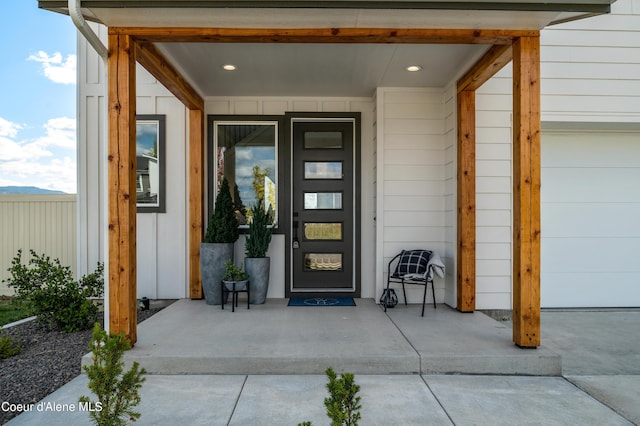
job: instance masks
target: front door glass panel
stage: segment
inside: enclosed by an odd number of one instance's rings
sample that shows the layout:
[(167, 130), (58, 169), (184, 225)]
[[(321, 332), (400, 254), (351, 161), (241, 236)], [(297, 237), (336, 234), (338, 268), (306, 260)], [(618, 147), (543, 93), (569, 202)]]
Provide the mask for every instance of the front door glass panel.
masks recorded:
[(343, 175), (343, 166), (342, 162), (304, 162), (304, 179), (342, 179)]
[(343, 149), (343, 137), (342, 132), (334, 131), (306, 131), (304, 134), (304, 149)]
[(304, 223), (304, 235), (306, 240), (331, 240), (338, 241), (342, 240), (342, 223)]
[(342, 253), (305, 253), (304, 262), (305, 270), (310, 271), (338, 271), (342, 270)]
[(336, 210), (342, 209), (342, 192), (304, 192), (304, 209), (307, 210), (323, 209)]

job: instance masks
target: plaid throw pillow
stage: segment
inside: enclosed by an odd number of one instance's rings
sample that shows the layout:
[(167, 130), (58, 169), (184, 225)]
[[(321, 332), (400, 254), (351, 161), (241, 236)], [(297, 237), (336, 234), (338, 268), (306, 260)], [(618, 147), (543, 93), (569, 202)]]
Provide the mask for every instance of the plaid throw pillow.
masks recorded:
[(397, 265), (394, 275), (401, 276), (409, 274), (424, 274), (427, 269), (427, 265), (432, 253), (431, 251), (423, 250), (403, 250), (401, 253), (400, 259)]

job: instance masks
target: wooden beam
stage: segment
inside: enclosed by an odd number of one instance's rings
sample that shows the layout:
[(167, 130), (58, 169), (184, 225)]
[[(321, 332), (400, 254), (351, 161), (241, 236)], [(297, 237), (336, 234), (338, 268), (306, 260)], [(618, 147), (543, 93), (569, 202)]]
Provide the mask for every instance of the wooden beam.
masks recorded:
[(458, 93), (463, 91), (476, 90), (487, 81), (512, 60), (512, 49), (511, 45), (493, 45), (483, 56), (483, 57), (474, 64), (457, 83), (457, 89)]
[(513, 239), (513, 339), (515, 344), (522, 347), (536, 347), (540, 345), (540, 244), (541, 240), (540, 207), (540, 189), (541, 185), (540, 168), (541, 155), (540, 146), (540, 37), (524, 37), (515, 41), (513, 47), (513, 96), (514, 130), (513, 153), (513, 198), (514, 202)]
[(190, 276), (189, 286), (191, 299), (200, 299), (203, 297), (200, 271), (200, 244), (202, 240), (203, 234), (204, 176), (204, 114), (203, 110), (189, 110), (189, 219), (190, 223), (189, 238), (189, 254)]
[(475, 311), (476, 247), (476, 159), (475, 90), (467, 90), (458, 93), (457, 110), (457, 133), (458, 137), (457, 154), (457, 309), (462, 312), (471, 312)]
[(189, 109), (198, 110), (204, 110), (204, 100), (198, 93), (184, 78), (175, 68), (161, 53), (157, 48), (150, 43), (146, 42), (136, 42), (136, 58), (139, 63)]
[(539, 31), (527, 30), (491, 30), (469, 29), (416, 29), (382, 28), (284, 28), (278, 29), (256, 28), (210, 28), (166, 27), (159, 28), (137, 27), (110, 27), (109, 34), (127, 34), (146, 42), (189, 42), (264, 43), (404, 43), (467, 44), (511, 45), (517, 37), (536, 36)]
[(137, 339), (136, 263), (136, 132), (135, 109), (136, 98), (135, 85), (135, 54), (131, 38), (125, 35), (110, 35), (108, 39), (109, 45), (108, 68), (108, 218), (109, 323), (110, 332), (115, 333), (123, 331), (133, 344)]

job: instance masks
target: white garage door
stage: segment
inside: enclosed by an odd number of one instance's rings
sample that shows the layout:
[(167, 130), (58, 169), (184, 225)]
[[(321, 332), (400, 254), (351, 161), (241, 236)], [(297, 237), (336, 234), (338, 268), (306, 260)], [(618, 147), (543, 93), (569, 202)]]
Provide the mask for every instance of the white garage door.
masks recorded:
[(640, 132), (578, 132), (544, 131), (542, 138), (542, 180), (541, 199), (542, 241), (541, 264), (541, 303), (543, 307), (619, 307), (640, 306)]

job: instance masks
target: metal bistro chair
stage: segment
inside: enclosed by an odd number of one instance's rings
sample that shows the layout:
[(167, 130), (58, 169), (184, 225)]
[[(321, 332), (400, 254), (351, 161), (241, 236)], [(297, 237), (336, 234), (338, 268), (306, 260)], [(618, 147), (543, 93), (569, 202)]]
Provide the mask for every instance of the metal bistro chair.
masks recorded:
[[(424, 291), (422, 305), (422, 312), (421, 316), (424, 316), (427, 290), (428, 284), (431, 282), (433, 299), (433, 305), (436, 309), (435, 291), (433, 280), (433, 271), (429, 271), (429, 261), (433, 255), (433, 252), (426, 250), (404, 250), (389, 261), (388, 266), (388, 276), (386, 289), (386, 296), (390, 295), (390, 284), (393, 282), (402, 284), (405, 306), (407, 305), (407, 300), (405, 284), (424, 285)], [(397, 264), (392, 272), (392, 266), (397, 260)], [(383, 303), (386, 313), (388, 303)]]

